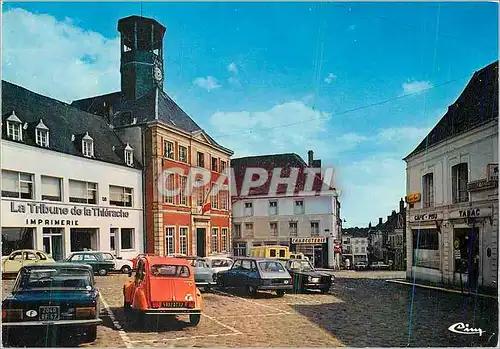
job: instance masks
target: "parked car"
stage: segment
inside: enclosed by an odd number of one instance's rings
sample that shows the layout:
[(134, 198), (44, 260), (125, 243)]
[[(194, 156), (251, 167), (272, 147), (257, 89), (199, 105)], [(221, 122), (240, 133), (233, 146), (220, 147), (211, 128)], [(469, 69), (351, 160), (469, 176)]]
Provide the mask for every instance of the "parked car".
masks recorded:
[(42, 251), (26, 249), (27, 250), (19, 250), (13, 251), (10, 255), (2, 257), (2, 274), (6, 275), (16, 275), (23, 266), (33, 265), (37, 265), (50, 264), (55, 263), (54, 259), (48, 254)]
[(367, 269), (367, 263), (363, 262), (357, 262), (356, 264), (355, 262), (354, 269), (357, 270), (363, 270)]
[(92, 266), (94, 272), (102, 276), (107, 275), (114, 267), (114, 262), (109, 260), (105, 260), (101, 252), (91, 251), (85, 251), (81, 252), (75, 252), (70, 254), (64, 261), (71, 263), (83, 263)]
[(291, 291), (293, 288), (291, 276), (280, 261), (275, 259), (252, 257), (236, 258), (230, 270), (223, 271), (217, 274), (217, 283), (220, 288), (245, 288), (249, 295), (255, 295), (260, 290), (268, 290), (275, 291), (278, 296), (282, 297), (286, 291)]
[[(137, 268), (134, 279), (126, 283), (123, 288), (124, 302), (124, 310), (128, 320), (132, 321), (136, 325), (148, 326), (148, 315), (168, 316), (183, 315), (188, 315), (190, 326), (196, 326), (200, 321), (203, 304), (201, 294), (195, 284), (194, 270), (187, 259), (153, 256), (143, 256), (138, 259)], [(132, 271), (128, 275), (132, 277)]]
[(127, 274), (133, 269), (133, 264), (131, 261), (122, 259), (121, 257), (116, 257), (112, 254), (109, 252), (100, 252), (102, 255), (104, 260), (108, 260), (113, 261), (114, 265), (112, 270), (120, 272), (122, 273)]
[(191, 256), (185, 256), (181, 257), (178, 257), (187, 260), (194, 269), (194, 274), (196, 285), (197, 287), (202, 289), (206, 291), (210, 290), (212, 287), (216, 286), (216, 272), (209, 267), (207, 263), (203, 258)]
[(132, 263), (132, 269), (135, 270), (136, 270), (137, 262), (138, 259), (145, 256), (154, 256), (157, 254), (151, 253), (140, 253), (142, 254), (137, 254), (139, 255), (135, 257), (130, 260)]
[(41, 329), (44, 338), (53, 338), (47, 332), (56, 327), (64, 327), (64, 332), (58, 332), (65, 334), (75, 334), (79, 337), (83, 336), (83, 342), (92, 342), (96, 340), (97, 334), (97, 325), (103, 322), (99, 317), (100, 311), (100, 294), (95, 285), (93, 271), (90, 266), (83, 264), (57, 262), (52, 264), (22, 266), (19, 272), (12, 291), (2, 302), (2, 327), (4, 343), (9, 344), (14, 341), (23, 339), (26, 333)]
[(386, 270), (390, 269), (390, 265), (384, 263), (384, 262), (379, 261), (377, 262), (372, 262), (371, 266), (369, 267), (374, 270)]
[(231, 258), (227, 257), (205, 257), (204, 259), (206, 262), (209, 268), (213, 270), (213, 272), (217, 273), (222, 271), (229, 270), (234, 262)]
[(333, 275), (316, 270), (308, 260), (293, 259), (286, 262), (286, 268), (292, 277), (293, 281), (293, 290), (299, 293), (308, 290), (319, 290), (323, 293), (327, 293), (330, 289), (335, 279)]

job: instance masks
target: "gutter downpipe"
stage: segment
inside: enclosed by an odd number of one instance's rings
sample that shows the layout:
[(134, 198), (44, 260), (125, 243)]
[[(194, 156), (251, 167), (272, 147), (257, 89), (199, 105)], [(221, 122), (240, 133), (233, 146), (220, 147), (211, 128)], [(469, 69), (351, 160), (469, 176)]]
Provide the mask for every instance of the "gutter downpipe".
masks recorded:
[(146, 160), (145, 151), (146, 151), (145, 146), (145, 132), (147, 125), (141, 126), (141, 136), (142, 158), (142, 180), (143, 186), (142, 190), (143, 208), (143, 252), (146, 253), (147, 247), (147, 208), (146, 187), (146, 175), (145, 171), (146, 169), (145, 158)]

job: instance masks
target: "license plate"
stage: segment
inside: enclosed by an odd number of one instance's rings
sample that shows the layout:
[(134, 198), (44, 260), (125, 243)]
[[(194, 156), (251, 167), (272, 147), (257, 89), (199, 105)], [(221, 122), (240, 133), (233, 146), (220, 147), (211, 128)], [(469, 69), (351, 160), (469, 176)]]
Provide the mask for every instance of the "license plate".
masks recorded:
[(60, 316), (60, 307), (58, 306), (40, 306), (39, 310), (40, 312), (40, 318), (38, 318), (42, 321), (54, 321), (59, 320)]
[(322, 280), (319, 278), (312, 278), (312, 282), (314, 282), (318, 283)]
[(162, 307), (167, 308), (183, 308), (185, 307), (185, 303), (183, 302), (162, 302)]

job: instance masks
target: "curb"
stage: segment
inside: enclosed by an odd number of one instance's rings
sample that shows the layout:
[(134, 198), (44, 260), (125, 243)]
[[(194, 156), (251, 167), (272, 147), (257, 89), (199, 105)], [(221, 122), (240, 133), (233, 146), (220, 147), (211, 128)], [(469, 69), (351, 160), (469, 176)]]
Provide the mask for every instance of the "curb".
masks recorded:
[(408, 282), (399, 280), (393, 280), (387, 279), (384, 281), (395, 283), (413, 286), (414, 285), (418, 287), (423, 288), (438, 290), (446, 292), (459, 294), (468, 295), (475, 295), (488, 298), (497, 299), (498, 297), (499, 296), (495, 296), (486, 294), (476, 293), (465, 291), (463, 292), (459, 290), (452, 289), (441, 287), (426, 285)]

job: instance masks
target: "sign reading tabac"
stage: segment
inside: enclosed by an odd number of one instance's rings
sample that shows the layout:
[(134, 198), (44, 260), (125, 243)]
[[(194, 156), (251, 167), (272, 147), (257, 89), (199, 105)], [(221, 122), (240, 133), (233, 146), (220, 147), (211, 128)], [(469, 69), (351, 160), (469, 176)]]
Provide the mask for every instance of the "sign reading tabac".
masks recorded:
[(314, 238), (292, 238), (291, 241), (292, 244), (321, 244), (326, 243), (326, 237), (316, 237)]
[(406, 202), (409, 204), (415, 203), (420, 201), (420, 193), (413, 193), (406, 196)]
[(464, 218), (473, 218), (488, 217), (492, 215), (492, 208), (490, 207), (471, 207), (471, 208), (459, 210), (450, 213), (450, 218), (454, 219), (459, 218), (457, 219)]

